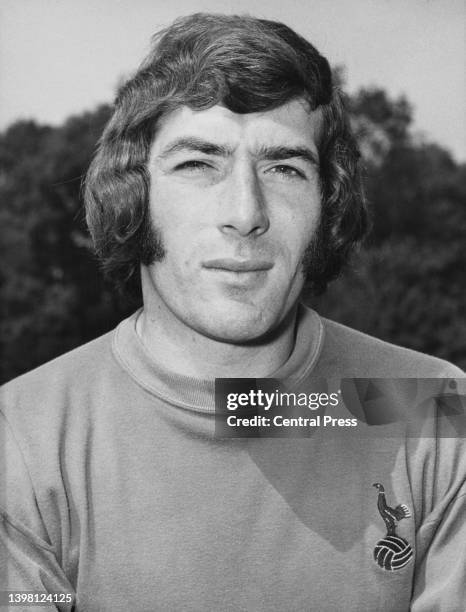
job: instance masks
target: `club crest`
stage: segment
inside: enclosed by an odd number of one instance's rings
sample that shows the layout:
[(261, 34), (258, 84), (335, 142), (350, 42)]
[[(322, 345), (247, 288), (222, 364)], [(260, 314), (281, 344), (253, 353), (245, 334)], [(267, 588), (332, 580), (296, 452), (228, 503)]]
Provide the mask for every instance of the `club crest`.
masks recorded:
[(387, 533), (385, 537), (377, 542), (374, 551), (374, 559), (381, 568), (391, 571), (399, 570), (408, 564), (414, 554), (411, 545), (403, 538), (397, 535), (395, 529), (398, 522), (403, 519), (411, 517), (411, 513), (409, 509), (405, 504), (401, 504), (394, 508), (392, 508), (387, 504), (384, 486), (378, 482), (373, 485), (378, 491), (378, 499), (377, 506), (380, 514), (387, 528)]

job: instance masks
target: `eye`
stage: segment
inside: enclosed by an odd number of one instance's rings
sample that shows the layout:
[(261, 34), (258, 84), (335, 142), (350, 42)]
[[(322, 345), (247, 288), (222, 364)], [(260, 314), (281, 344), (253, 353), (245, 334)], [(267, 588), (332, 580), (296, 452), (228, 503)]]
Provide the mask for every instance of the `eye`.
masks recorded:
[(212, 167), (205, 162), (198, 160), (189, 160), (179, 164), (175, 166), (175, 170), (197, 171), (200, 172), (206, 171), (208, 169)]
[(272, 167), (269, 171), (270, 173), (292, 179), (293, 178), (306, 178), (303, 172), (295, 167), (285, 164), (280, 164)]

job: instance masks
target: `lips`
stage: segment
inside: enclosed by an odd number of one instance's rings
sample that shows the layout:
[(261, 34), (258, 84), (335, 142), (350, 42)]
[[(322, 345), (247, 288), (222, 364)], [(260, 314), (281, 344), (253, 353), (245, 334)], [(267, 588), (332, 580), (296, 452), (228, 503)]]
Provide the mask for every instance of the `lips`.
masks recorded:
[(221, 258), (215, 259), (202, 263), (204, 268), (215, 270), (222, 270), (231, 272), (242, 273), (266, 271), (273, 267), (273, 263), (263, 260), (251, 259), (245, 260), (241, 260), (230, 258)]

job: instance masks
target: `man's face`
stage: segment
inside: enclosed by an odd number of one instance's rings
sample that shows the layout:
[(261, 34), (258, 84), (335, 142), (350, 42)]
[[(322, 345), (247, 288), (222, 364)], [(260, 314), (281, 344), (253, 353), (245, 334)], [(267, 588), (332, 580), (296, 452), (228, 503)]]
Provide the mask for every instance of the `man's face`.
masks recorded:
[(296, 303), (303, 286), (302, 262), (304, 253), (315, 235), (321, 212), (317, 146), (320, 118), (319, 112), (310, 112), (304, 101), (294, 100), (274, 110), (240, 115), (218, 105), (207, 110), (195, 111), (183, 106), (162, 119), (152, 146), (148, 166), (151, 178), (150, 209), (152, 223), (161, 239), (165, 256), (150, 266), (143, 278), (145, 301), (149, 295), (172, 321), (205, 336), (229, 343), (241, 343), (259, 339), (277, 326)]

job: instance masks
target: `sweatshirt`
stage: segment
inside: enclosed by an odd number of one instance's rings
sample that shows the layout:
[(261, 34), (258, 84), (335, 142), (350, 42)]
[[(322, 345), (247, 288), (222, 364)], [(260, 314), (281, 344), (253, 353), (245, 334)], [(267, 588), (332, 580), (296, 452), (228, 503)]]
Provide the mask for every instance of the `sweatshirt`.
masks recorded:
[[(137, 312), (111, 332), (5, 385), (1, 392), (0, 463), (0, 590), (72, 594), (77, 611), (247, 612), (365, 612), (458, 612), (465, 609), (466, 539), (466, 458), (464, 438), (441, 436), (434, 426), (428, 435), (409, 437), (394, 424), (366, 429), (365, 434), (319, 427), (307, 438), (228, 438), (215, 436), (215, 381), (189, 378), (166, 369), (162, 355), (148, 353), (136, 332)], [(464, 382), (461, 371), (445, 361), (394, 346), (320, 317), (313, 311), (301, 306), (294, 351), (274, 377), (300, 384), (319, 376), (338, 386), (344, 378), (444, 378)], [(71, 605), (57, 601), (47, 609), (69, 610)]]

